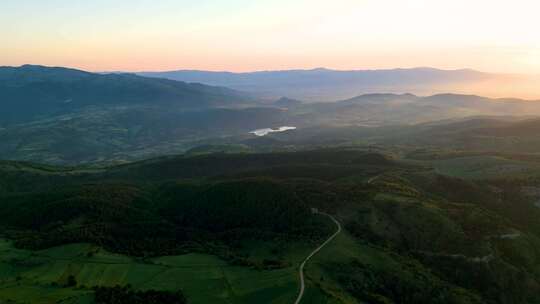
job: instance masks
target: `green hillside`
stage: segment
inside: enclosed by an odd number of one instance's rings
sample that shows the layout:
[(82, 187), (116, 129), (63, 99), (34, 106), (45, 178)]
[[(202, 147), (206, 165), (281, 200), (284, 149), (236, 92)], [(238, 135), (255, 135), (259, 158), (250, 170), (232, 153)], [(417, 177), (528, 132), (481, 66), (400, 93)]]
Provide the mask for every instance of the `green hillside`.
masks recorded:
[(219, 154), (167, 157), (107, 168), (63, 168), (5, 161), (0, 167), (2, 233), (0, 247), (0, 300), (16, 303), (93, 303), (100, 294), (159, 293), (163, 296), (181, 292), (189, 303), (292, 303), (298, 292), (298, 265), (311, 251), (336, 229), (328, 218), (311, 212), (314, 207), (334, 215), (345, 229), (306, 266), (307, 288), (304, 303), (534, 303), (540, 300), (540, 227), (536, 220), (540, 215), (533, 198), (521, 192), (523, 187), (533, 187), (535, 180), (531, 176), (502, 179), (498, 175), (462, 179), (458, 174), (449, 175), (433, 167), (432, 161), (400, 160), (385, 155), (353, 149), (328, 149), (291, 153), (247, 154)]

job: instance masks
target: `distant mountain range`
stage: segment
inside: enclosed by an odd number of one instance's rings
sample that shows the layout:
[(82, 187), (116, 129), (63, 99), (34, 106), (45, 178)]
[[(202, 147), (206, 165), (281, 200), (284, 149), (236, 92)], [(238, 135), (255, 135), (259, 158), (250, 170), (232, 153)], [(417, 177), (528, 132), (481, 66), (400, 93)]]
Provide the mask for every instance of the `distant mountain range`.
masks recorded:
[(249, 100), (248, 95), (230, 89), (163, 79), (150, 78), (129, 74), (100, 74), (59, 67), (49, 67), (30, 65), (26, 65), (19, 67), (0, 67), (0, 100), (2, 108), (0, 115), (0, 123), (25, 121), (49, 115), (66, 113), (89, 106), (134, 105), (157, 105), (189, 109), (238, 105)]
[[(21, 67), (0, 67), (0, 158), (65, 164), (107, 162), (120, 162), (188, 151), (201, 151), (196, 147), (207, 146), (211, 150), (221, 150), (233, 143), (235, 151), (281, 149), (294, 150), (319, 144), (328, 145), (336, 142), (365, 141), (368, 137), (377, 142), (406, 143), (409, 138), (423, 144), (438, 142), (443, 136), (433, 136), (408, 128), (415, 125), (478, 116), (512, 116), (526, 118), (540, 115), (540, 102), (517, 99), (494, 99), (474, 95), (452, 94), (439, 94), (427, 96), (388, 93), (364, 94), (334, 102), (314, 103), (288, 96), (266, 100), (237, 90), (223, 87), (129, 74), (100, 74), (65, 68), (26, 65)], [(328, 86), (321, 84), (322, 89), (335, 90), (339, 80), (351, 84), (352, 79), (374, 85), (383, 83), (397, 85), (401, 78), (406, 85), (421, 81), (432, 83), (482, 78), (484, 74), (468, 70), (444, 71), (429, 69), (343, 72), (320, 70), (310, 71), (263, 72), (254, 74), (262, 87), (279, 82), (277, 75), (282, 74), (281, 84), (311, 84), (315, 89), (319, 80), (328, 79)], [(257, 129), (278, 128), (283, 126), (292, 126), (298, 129), (259, 139), (249, 132)], [(489, 131), (483, 131), (474, 141), (486, 143), (481, 137)], [(415, 131), (416, 136), (402, 133), (402, 129)], [(469, 138), (460, 134), (457, 142), (461, 143)], [(532, 122), (533, 127), (525, 127), (533, 134), (537, 123)], [(290, 135), (290, 141), (279, 141)]]
[(362, 70), (342, 71), (319, 68), (311, 70), (293, 70), (240, 73), (185, 70), (158, 72), (142, 72), (137, 74), (142, 76), (164, 78), (181, 81), (202, 83), (210, 85), (224, 86), (239, 90), (258, 94), (263, 97), (272, 98), (277, 98), (281, 96), (311, 101), (331, 101), (354, 97), (362, 94), (386, 92), (391, 93), (413, 93), (423, 95), (445, 92), (456, 92), (456, 88), (493, 79), (496, 75), (476, 71), (468, 69), (452, 70), (443, 70), (431, 68), (394, 69), (382, 70)]

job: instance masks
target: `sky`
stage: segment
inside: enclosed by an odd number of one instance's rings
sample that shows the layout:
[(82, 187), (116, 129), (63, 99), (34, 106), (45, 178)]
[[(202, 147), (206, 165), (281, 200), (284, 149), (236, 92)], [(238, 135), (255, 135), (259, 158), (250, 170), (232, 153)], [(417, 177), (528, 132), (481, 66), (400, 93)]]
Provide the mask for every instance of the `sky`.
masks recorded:
[(488, 72), (540, 74), (540, 1), (535, 0), (311, 0), (48, 0), (0, 0), (0, 65), (36, 64), (74, 67), (92, 71), (150, 71), (184, 69), (244, 71), (292, 69), (307, 69), (319, 67), (347, 70), (429, 66), (446, 69), (470, 68)]

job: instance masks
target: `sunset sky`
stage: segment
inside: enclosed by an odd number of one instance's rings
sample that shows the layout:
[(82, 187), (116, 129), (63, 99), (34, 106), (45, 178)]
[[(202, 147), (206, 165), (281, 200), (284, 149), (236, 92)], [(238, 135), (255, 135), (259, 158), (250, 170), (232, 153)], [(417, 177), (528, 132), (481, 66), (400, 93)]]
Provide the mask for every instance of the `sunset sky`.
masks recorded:
[(339, 69), (365, 69), (427, 66), (450, 69), (459, 68), (471, 68), (491, 72), (540, 74), (540, 1), (533, 0), (332, 0), (97, 0), (0, 0), (0, 65), (19, 65), (27, 63), (75, 67), (94, 71), (117, 70), (134, 71), (151, 70), (193, 69), (243, 71), (323, 67)]

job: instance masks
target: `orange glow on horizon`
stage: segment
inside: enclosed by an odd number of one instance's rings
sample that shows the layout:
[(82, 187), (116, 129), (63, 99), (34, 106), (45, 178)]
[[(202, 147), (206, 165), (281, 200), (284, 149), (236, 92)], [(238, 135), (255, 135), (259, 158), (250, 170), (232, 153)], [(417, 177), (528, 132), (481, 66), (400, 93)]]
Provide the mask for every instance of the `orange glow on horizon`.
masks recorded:
[[(197, 3), (185, 0), (118, 0), (113, 2), (102, 0), (87, 2), (54, 0), (54, 4), (34, 1), (7, 0), (0, 3), (0, 65), (39, 64), (53, 66), (66, 66), (92, 71), (154, 71), (188, 69), (242, 72), (266, 70), (307, 69), (322, 67), (341, 70), (402, 68), (423, 66), (445, 69), (470, 68), (486, 72), (540, 74), (540, 19), (536, 16), (540, 9), (540, 2), (533, 0), (516, 0), (512, 2), (501, 0), (398, 0), (339, 0), (330, 2), (323, 0), (202, 0)], [(533, 81), (533, 85), (520, 86), (528, 91), (540, 91)], [(494, 86), (493, 91), (502, 89)]]

